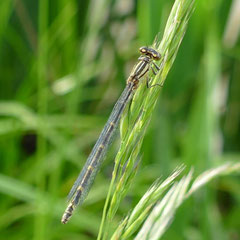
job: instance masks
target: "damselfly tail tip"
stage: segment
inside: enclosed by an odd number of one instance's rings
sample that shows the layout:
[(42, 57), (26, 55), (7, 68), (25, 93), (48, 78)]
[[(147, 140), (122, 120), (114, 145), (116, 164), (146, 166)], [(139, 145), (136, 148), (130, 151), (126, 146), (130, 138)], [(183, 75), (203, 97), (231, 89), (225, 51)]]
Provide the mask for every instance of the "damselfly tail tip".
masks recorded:
[(63, 215), (61, 220), (62, 224), (66, 224), (68, 222), (72, 215), (74, 208), (73, 204), (71, 202), (66, 209)]
[(62, 217), (61, 222), (63, 224), (69, 223), (68, 222), (71, 216), (69, 216), (69, 214), (65, 212)]
[(65, 221), (67, 220), (62, 218), (61, 221), (62, 224), (65, 224), (69, 221)]

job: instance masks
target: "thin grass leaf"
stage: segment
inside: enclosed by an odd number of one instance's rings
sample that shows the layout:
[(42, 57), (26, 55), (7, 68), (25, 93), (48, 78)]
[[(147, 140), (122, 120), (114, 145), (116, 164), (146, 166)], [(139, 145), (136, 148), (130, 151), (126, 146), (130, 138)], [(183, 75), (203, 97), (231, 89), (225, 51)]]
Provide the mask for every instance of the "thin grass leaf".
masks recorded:
[(237, 163), (229, 162), (225, 164), (216, 168), (213, 168), (206, 171), (197, 177), (193, 183), (186, 196), (187, 197), (189, 197), (191, 195), (200, 188), (205, 185), (213, 179), (220, 176), (224, 175), (228, 175), (234, 172), (236, 172), (240, 170), (240, 163)]

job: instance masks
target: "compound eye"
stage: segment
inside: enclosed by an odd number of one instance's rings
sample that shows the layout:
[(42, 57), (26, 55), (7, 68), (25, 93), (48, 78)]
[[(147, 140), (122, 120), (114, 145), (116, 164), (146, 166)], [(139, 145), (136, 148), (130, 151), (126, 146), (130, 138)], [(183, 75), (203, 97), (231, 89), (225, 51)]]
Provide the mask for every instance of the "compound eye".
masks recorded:
[(156, 60), (160, 60), (161, 57), (160, 54), (153, 53), (152, 55), (155, 61)]
[(148, 50), (144, 47), (142, 47), (139, 49), (140, 53), (145, 54), (147, 51)]

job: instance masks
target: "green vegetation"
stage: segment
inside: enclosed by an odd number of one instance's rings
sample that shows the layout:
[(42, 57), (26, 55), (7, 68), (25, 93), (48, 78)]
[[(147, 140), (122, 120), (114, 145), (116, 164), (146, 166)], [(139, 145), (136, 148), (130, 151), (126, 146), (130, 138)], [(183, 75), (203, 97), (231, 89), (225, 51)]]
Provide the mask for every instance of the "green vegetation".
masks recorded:
[[(116, 239), (158, 239), (217, 239), (240, 239), (240, 185), (239, 181), (240, 139), (240, 86), (239, 82), (240, 46), (227, 24), (231, 16), (231, 1), (197, 1), (192, 15), (192, 0), (177, 0), (170, 16), (174, 1), (108, 1), (104, 0), (78, 1), (68, 0), (50, 1), (2, 0), (0, 4), (0, 84), (0, 160), (0, 239), (16, 240), (21, 239), (94, 239), (102, 237)], [(66, 206), (66, 197), (100, 132), (114, 104), (124, 87), (126, 79), (139, 54), (137, 49), (143, 45), (151, 45), (159, 31), (155, 46), (163, 55), (160, 72), (152, 84), (165, 81), (163, 88), (155, 87), (147, 89), (144, 82), (138, 89), (121, 122), (120, 130), (85, 202), (77, 211), (66, 226), (59, 222)], [(115, 155), (117, 164), (111, 181)], [(108, 202), (103, 206), (108, 195)], [(102, 219), (103, 207), (105, 218)], [(142, 108), (144, 113), (139, 117)]]

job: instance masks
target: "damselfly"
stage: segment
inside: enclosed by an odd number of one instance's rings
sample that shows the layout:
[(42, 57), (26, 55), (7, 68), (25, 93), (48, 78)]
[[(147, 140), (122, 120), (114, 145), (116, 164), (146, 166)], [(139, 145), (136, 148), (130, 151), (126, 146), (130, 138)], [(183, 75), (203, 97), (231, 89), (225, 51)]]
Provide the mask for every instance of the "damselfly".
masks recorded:
[(82, 203), (86, 197), (91, 187), (109, 146), (122, 114), (127, 104), (131, 98), (133, 94), (135, 89), (137, 89), (140, 79), (144, 76), (151, 70), (155, 75), (159, 71), (159, 67), (157, 65), (154, 61), (160, 60), (161, 56), (157, 51), (152, 48), (148, 47), (141, 47), (139, 50), (141, 55), (138, 59), (138, 63), (137, 63), (128, 77), (126, 86), (120, 97), (116, 103), (107, 122), (104, 127), (100, 135), (87, 160), (83, 168), (73, 186), (70, 192), (68, 197), (69, 203), (62, 217), (61, 223), (66, 224), (72, 215), (74, 210), (76, 206)]

